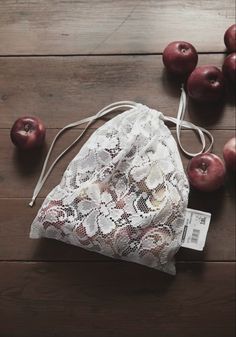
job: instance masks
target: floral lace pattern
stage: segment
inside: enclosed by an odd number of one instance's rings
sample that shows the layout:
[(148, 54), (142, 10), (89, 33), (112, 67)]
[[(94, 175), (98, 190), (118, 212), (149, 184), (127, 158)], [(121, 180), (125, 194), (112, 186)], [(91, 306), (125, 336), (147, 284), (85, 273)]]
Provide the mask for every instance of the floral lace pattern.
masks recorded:
[(182, 232), (184, 215), (188, 200), (189, 186), (182, 165), (176, 143), (169, 130), (165, 125), (161, 113), (138, 103), (138, 106), (115, 117), (96, 130), (69, 165), (64, 174), (60, 184), (53, 189), (44, 202), (31, 226), (30, 238), (49, 237), (112, 257), (135, 262), (174, 274), (175, 270), (173, 258), (180, 245), (180, 237)]

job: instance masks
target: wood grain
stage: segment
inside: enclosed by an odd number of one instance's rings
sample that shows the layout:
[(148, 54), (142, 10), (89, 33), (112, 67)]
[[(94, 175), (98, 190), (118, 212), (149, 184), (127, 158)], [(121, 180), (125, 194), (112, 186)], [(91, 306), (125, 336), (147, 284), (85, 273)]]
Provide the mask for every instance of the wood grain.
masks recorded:
[[(143, 103), (161, 111), (166, 115), (176, 116), (179, 100), (181, 83), (176, 79), (168, 75), (164, 70), (161, 56), (148, 55), (150, 56), (112, 56), (68, 57), (28, 58), (22, 57), (0, 58), (0, 128), (10, 128), (15, 119), (23, 115), (36, 115), (42, 118), (48, 128), (60, 128), (71, 122), (93, 115), (106, 105), (118, 100), (132, 100)], [(186, 119), (210, 129), (235, 129), (235, 109), (233, 96), (228, 95), (222, 104), (200, 106), (190, 100)], [(211, 64), (221, 67), (225, 55), (208, 54), (210, 55), (200, 55), (199, 64)]]
[[(28, 236), (31, 223), (45, 196), (59, 182), (66, 167), (95, 129), (111, 116), (95, 123), (81, 142), (74, 147), (56, 167), (46, 183), (34, 208), (27, 206), (40, 171), (48, 147), (59, 128), (71, 122), (94, 114), (104, 106), (118, 100), (134, 100), (160, 110), (166, 115), (177, 116), (181, 82), (167, 74), (163, 68), (161, 53), (166, 45), (173, 40), (183, 40), (191, 42), (199, 52), (199, 65), (210, 64), (220, 67), (225, 57), (224, 32), (235, 20), (235, 2), (231, 0), (200, 1), (184, 0), (92, 0), (88, 1), (72, 0), (0, 0), (0, 337), (107, 337), (158, 337), (235, 337), (235, 174), (228, 175), (225, 186), (215, 193), (204, 194), (191, 189), (189, 207), (212, 212), (212, 219), (204, 252), (197, 252), (182, 248), (177, 255), (177, 277), (172, 276), (135, 264), (118, 261), (53, 240), (30, 240)], [(215, 138), (214, 152), (222, 157), (223, 144), (235, 133), (235, 97), (227, 92), (224, 102), (215, 105), (199, 106), (190, 100), (186, 119), (211, 130)], [(10, 128), (15, 120), (23, 115), (36, 115), (42, 118), (47, 127), (47, 143), (42, 150), (31, 154), (21, 153), (14, 148), (9, 139)], [(58, 142), (53, 155), (54, 159), (81, 131), (77, 129), (66, 133)], [(190, 131), (183, 131), (182, 138), (184, 145), (195, 152), (199, 144)], [(184, 168), (189, 160), (182, 156)]]
[(170, 41), (182, 39), (193, 43), (200, 52), (215, 52), (224, 51), (223, 35), (225, 31), (235, 20), (235, 4), (233, 0), (198, 1), (172, 0), (163, 1), (133, 0), (110, 1), (102, 0), (85, 1), (57, 0), (48, 1), (44, 0), (36, 1), (32, 0), (28, 1), (2, 0), (0, 4), (0, 55), (51, 54), (77, 54), (152, 53), (161, 52)]
[(58, 336), (108, 337), (142, 337), (146, 334), (151, 337), (158, 336), (167, 337), (180, 336), (197, 337), (201, 336), (214, 337), (233, 337), (235, 328), (234, 281), (234, 263), (207, 263), (203, 264), (195, 263), (179, 264), (177, 277), (173, 277), (142, 266), (120, 262), (116, 263), (95, 262), (87, 263), (2, 263), (0, 265), (0, 274), (5, 276), (0, 278), (0, 314), (1, 320), (0, 335), (6, 337), (42, 337)]
[[(53, 129), (49, 129), (47, 133), (47, 144), (41, 151), (32, 153), (21, 153), (12, 144), (9, 137), (9, 130), (2, 129), (0, 132), (0, 146), (1, 160), (2, 160), (0, 168), (0, 197), (9, 198), (16, 198), (25, 197), (30, 198), (40, 173), (46, 153), (47, 148), (56, 134), (57, 130)], [(48, 194), (51, 189), (59, 183), (64, 172), (69, 163), (79, 151), (81, 147), (91, 134), (92, 134), (93, 130), (89, 130), (84, 138), (70, 151), (59, 162), (45, 184), (39, 196), (44, 197)], [(214, 153), (222, 157), (222, 150), (225, 143), (235, 133), (231, 130), (212, 130), (212, 133), (215, 139)], [(54, 159), (80, 134), (81, 130), (71, 130), (67, 132), (59, 139), (52, 156), (51, 161)], [(191, 131), (184, 130), (182, 134), (182, 142), (186, 148), (193, 151), (197, 151), (201, 148), (198, 140)], [(221, 193), (222, 197), (226, 194), (234, 195), (234, 176), (229, 176), (225, 187)], [(189, 161), (185, 156), (181, 154), (185, 169)], [(172, 133), (175, 137), (175, 132)]]
[[(101, 255), (91, 252), (53, 240), (46, 239), (36, 240), (29, 239), (29, 235), (30, 225), (36, 215), (38, 209), (42, 202), (42, 198), (37, 201), (37, 205), (33, 208), (28, 207), (27, 199), (13, 199), (0, 199), (0, 240), (1, 244), (0, 251), (0, 260), (47, 261), (82, 261), (86, 260), (111, 261), (111, 260)], [(207, 238), (206, 245), (203, 252), (199, 252), (187, 249), (181, 248), (177, 256), (177, 260), (184, 261), (235, 261), (235, 209), (234, 211), (235, 200), (229, 196), (224, 196), (219, 192), (210, 197), (192, 191), (190, 195), (189, 207), (207, 211), (212, 213), (212, 218)]]

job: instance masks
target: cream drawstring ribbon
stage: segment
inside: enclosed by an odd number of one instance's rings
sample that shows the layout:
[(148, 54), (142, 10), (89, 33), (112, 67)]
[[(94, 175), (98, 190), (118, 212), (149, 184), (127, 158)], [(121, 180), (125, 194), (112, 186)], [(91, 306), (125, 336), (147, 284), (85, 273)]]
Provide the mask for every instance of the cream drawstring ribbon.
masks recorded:
[[(191, 157), (194, 157), (204, 152), (209, 152), (212, 148), (214, 141), (214, 139), (212, 135), (209, 131), (190, 122), (184, 120), (184, 117), (186, 109), (187, 103), (187, 99), (185, 91), (183, 86), (182, 84), (181, 90), (181, 94), (180, 99), (179, 106), (176, 118), (172, 117), (164, 116), (164, 121), (169, 121), (175, 124), (176, 124), (176, 132), (177, 140), (178, 144), (183, 152), (187, 155)], [(202, 148), (199, 152), (195, 153), (189, 152), (183, 148), (180, 137), (181, 131), (182, 128), (189, 129), (197, 132), (199, 136), (200, 140), (202, 144)], [(210, 143), (209, 147), (206, 150), (206, 143), (204, 133), (209, 137)]]
[[(130, 101), (119, 101), (121, 102), (116, 102), (109, 105), (100, 110), (96, 115), (89, 117), (83, 119), (67, 125), (60, 130), (56, 135), (52, 142), (44, 162), (41, 173), (38, 180), (34, 190), (31, 202), (30, 201), (29, 206), (33, 206), (34, 202), (46, 180), (56, 164), (64, 154), (68, 152), (71, 147), (77, 143), (82, 137), (91, 124), (98, 119), (103, 116), (115, 110), (123, 108), (133, 108), (137, 106), (137, 103)], [(54, 146), (56, 142), (59, 137), (64, 131), (80, 125), (86, 123), (87, 125), (79, 136), (56, 158), (49, 168), (46, 173), (45, 173), (49, 158)]]
[[(82, 137), (91, 124), (98, 119), (103, 116), (104, 116), (113, 111), (125, 108), (131, 109), (136, 107), (140, 104), (132, 101), (120, 101), (111, 104), (105, 107), (93, 116), (85, 118), (81, 120), (67, 125), (58, 132), (52, 142), (44, 162), (41, 173), (38, 180), (34, 190), (31, 202), (28, 205), (32, 207), (38, 195), (46, 180), (52, 171), (56, 164), (64, 154), (68, 152), (71, 147), (77, 143)], [(164, 116), (163, 120), (172, 122), (172, 123), (176, 124), (177, 141), (182, 151), (189, 156), (193, 157), (204, 152), (210, 151), (213, 145), (214, 141), (213, 137), (210, 132), (203, 128), (199, 127), (188, 121), (184, 121), (184, 117), (186, 109), (186, 94), (182, 85), (181, 91), (182, 89), (177, 117), (178, 118)], [(59, 137), (64, 131), (80, 125), (86, 123), (87, 124), (83, 131), (53, 162), (46, 172), (46, 169), (50, 155), (56, 142)], [(182, 145), (180, 137), (181, 130), (182, 128), (189, 129), (197, 131), (202, 144), (202, 149), (197, 153), (192, 153), (185, 150)], [(210, 141), (210, 145), (207, 150), (205, 150), (206, 144), (204, 132), (209, 137)]]

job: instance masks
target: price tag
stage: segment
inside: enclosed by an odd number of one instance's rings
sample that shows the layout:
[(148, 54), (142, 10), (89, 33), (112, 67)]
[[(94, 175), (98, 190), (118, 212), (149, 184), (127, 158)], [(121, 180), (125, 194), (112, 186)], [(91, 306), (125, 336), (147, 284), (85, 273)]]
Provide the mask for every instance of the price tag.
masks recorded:
[(211, 218), (211, 214), (206, 212), (199, 211), (194, 209), (187, 208), (185, 217), (183, 233), (182, 232), (181, 246), (187, 248), (193, 249), (195, 250), (202, 251), (205, 245), (205, 243), (206, 239)]

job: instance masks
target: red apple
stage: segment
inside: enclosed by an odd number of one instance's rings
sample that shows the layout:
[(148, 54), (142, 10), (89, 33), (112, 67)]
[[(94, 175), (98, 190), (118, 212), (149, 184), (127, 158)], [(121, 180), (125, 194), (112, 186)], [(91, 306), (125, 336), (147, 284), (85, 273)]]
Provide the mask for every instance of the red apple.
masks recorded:
[(224, 42), (226, 47), (229, 53), (230, 52), (235, 52), (236, 50), (236, 24), (231, 25), (226, 31), (224, 35)]
[(193, 72), (190, 75), (187, 81), (187, 90), (190, 97), (195, 100), (201, 102), (211, 102), (218, 101), (223, 96), (224, 92), (224, 80), (222, 72), (217, 67), (209, 65), (205, 65), (207, 66), (202, 66), (195, 68)]
[(183, 76), (188, 74), (191, 73), (196, 66), (198, 61), (198, 55), (196, 50), (193, 45), (187, 42), (181, 41), (174, 41), (169, 44), (164, 50), (163, 55), (163, 62), (168, 71), (177, 75)]
[(230, 54), (225, 58), (222, 69), (223, 71), (224, 76), (233, 84), (235, 84), (236, 82), (236, 52)]
[(38, 118), (29, 116), (30, 117), (22, 117), (16, 120), (12, 127), (10, 134), (11, 139), (14, 144), (15, 145), (19, 148), (23, 150), (27, 150), (32, 149), (38, 147), (42, 145), (45, 139), (45, 135), (46, 131), (45, 127), (42, 121)]
[(225, 171), (225, 166), (223, 162), (219, 157), (214, 154), (208, 153), (203, 153), (191, 159), (188, 165), (187, 169), (187, 173), (190, 184), (198, 190), (208, 192), (213, 191), (217, 189), (223, 185), (225, 177), (226, 169)]
[(226, 165), (226, 167), (230, 170), (236, 170), (236, 137), (232, 137), (224, 146), (223, 151), (223, 155)]

